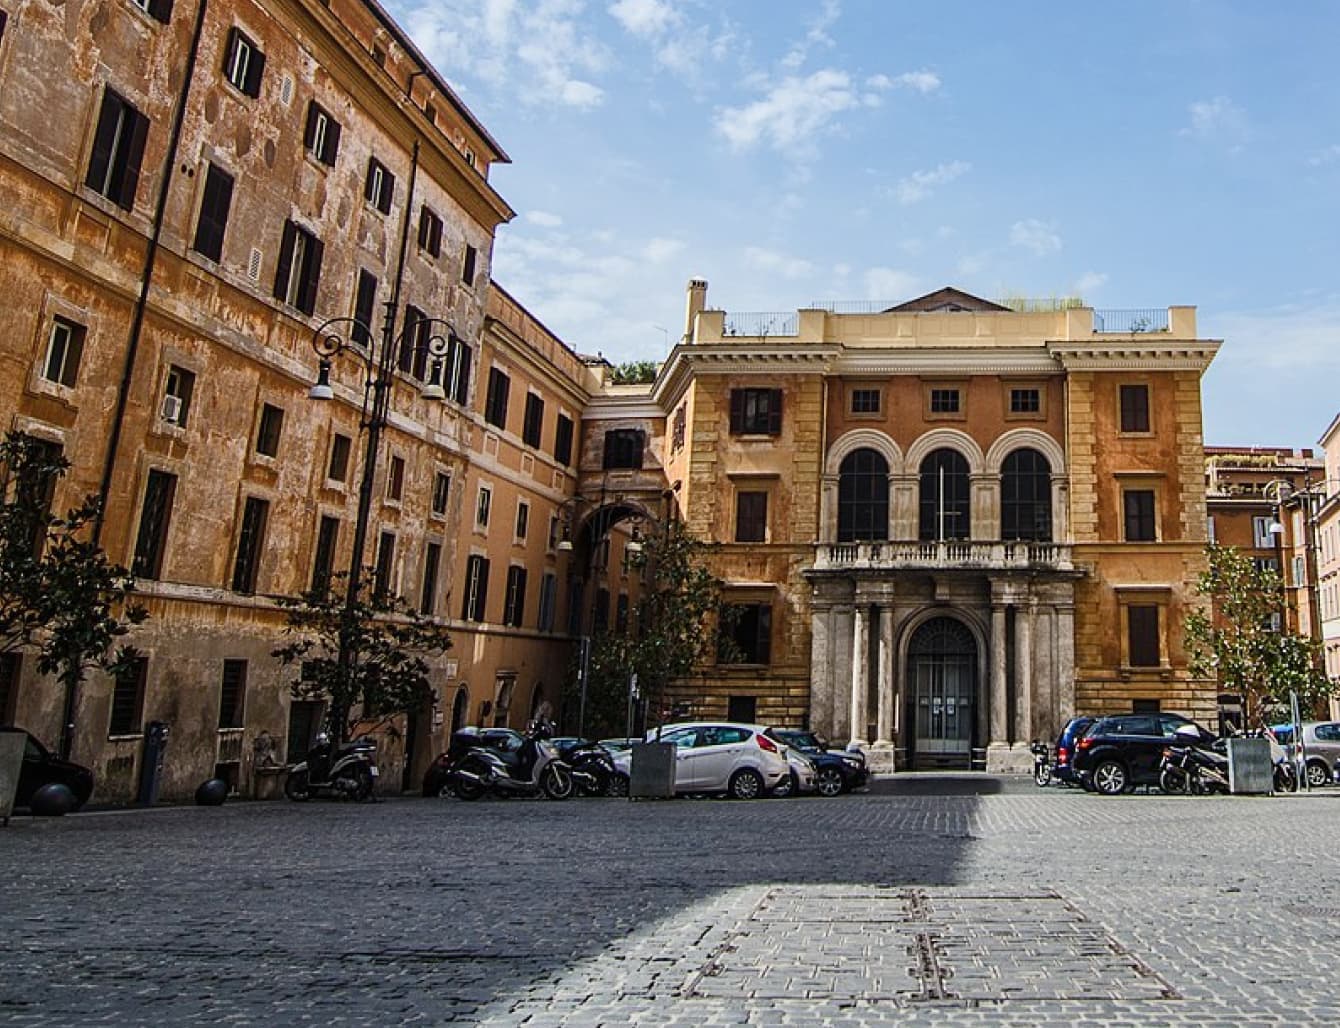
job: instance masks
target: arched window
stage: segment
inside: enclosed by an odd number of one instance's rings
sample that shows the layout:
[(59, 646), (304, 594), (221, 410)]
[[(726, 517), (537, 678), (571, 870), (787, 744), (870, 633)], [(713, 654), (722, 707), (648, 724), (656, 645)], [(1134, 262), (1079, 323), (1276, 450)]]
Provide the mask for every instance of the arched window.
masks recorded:
[(920, 468), (920, 513), (919, 538), (923, 540), (966, 539), (970, 537), (970, 487), (969, 468), (966, 458), (956, 450), (945, 448), (933, 451), (923, 461)]
[(1046, 457), (1036, 450), (1025, 448), (1010, 452), (1002, 464), (1001, 495), (1001, 539), (1050, 541), (1052, 537), (1051, 485), (1051, 466)]
[(454, 733), (465, 727), (468, 714), (468, 688), (462, 684), (457, 691), (452, 710), (451, 732)]
[(838, 514), (838, 542), (886, 540), (888, 536), (888, 508), (889, 496), (888, 465), (884, 457), (875, 450), (863, 448), (855, 450), (844, 458), (839, 468)]

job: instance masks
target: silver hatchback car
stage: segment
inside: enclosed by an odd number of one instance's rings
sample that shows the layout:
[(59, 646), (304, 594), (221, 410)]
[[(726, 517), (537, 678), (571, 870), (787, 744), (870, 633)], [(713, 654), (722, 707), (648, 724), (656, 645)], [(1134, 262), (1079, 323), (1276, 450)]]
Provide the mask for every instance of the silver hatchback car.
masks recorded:
[[(1340, 721), (1309, 721), (1302, 724), (1303, 742), (1307, 758), (1307, 776), (1309, 787), (1319, 787), (1332, 781), (1333, 772), (1340, 760)], [(1272, 729), (1279, 742), (1287, 746), (1292, 742), (1292, 731), (1289, 725), (1279, 725)]]
[[(675, 790), (676, 794), (723, 793), (735, 799), (752, 799), (767, 795), (785, 780), (790, 785), (792, 766), (788, 759), (788, 750), (764, 734), (764, 726), (727, 722), (695, 722), (665, 725), (660, 730), (659, 741), (675, 745)], [(799, 785), (802, 791), (812, 788), (812, 777), (801, 770)], [(631, 754), (617, 754), (615, 768), (627, 774), (630, 767), (622, 766)], [(646, 738), (656, 740), (657, 732), (651, 731)]]

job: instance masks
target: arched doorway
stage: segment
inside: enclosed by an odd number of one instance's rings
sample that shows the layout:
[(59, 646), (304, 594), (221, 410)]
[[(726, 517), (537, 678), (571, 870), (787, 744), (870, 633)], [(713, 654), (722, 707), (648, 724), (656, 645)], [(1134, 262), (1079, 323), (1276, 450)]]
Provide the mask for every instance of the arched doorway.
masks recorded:
[(915, 630), (908, 645), (907, 672), (909, 715), (906, 722), (909, 728), (908, 750), (909, 764), (914, 769), (945, 767), (970, 768), (977, 678), (977, 645), (972, 633), (963, 623), (952, 617), (939, 616), (926, 621)]
[(451, 723), (451, 735), (465, 727), (468, 714), (468, 704), (469, 696), (467, 687), (463, 683), (458, 689), (453, 703)]

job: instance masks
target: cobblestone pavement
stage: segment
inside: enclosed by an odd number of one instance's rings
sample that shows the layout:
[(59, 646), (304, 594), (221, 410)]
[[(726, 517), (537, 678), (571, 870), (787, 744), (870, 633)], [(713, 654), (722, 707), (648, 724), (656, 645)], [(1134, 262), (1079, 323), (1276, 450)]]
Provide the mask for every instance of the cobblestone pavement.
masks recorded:
[(1340, 906), (1340, 791), (1271, 799), (1135, 796), (1107, 799), (1063, 789), (1038, 790), (980, 777), (977, 783), (900, 781), (866, 795), (759, 802), (485, 801), (398, 800), (369, 805), (264, 803), (93, 814), (49, 821), (19, 818), (0, 832), (0, 1024), (311, 1024), (662, 1025), (1087, 1024), (1340, 1024), (1340, 1003), (1333, 984)]

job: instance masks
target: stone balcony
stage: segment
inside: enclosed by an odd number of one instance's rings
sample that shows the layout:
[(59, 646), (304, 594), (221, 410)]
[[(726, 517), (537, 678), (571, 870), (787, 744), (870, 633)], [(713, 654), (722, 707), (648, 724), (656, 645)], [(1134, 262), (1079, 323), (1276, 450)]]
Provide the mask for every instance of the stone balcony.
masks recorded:
[(821, 543), (817, 545), (813, 571), (879, 571), (912, 570), (935, 571), (965, 570), (982, 571), (1073, 571), (1072, 546), (1067, 543), (1012, 541), (980, 541), (952, 540), (940, 542), (898, 542), (882, 541), (851, 543)]

